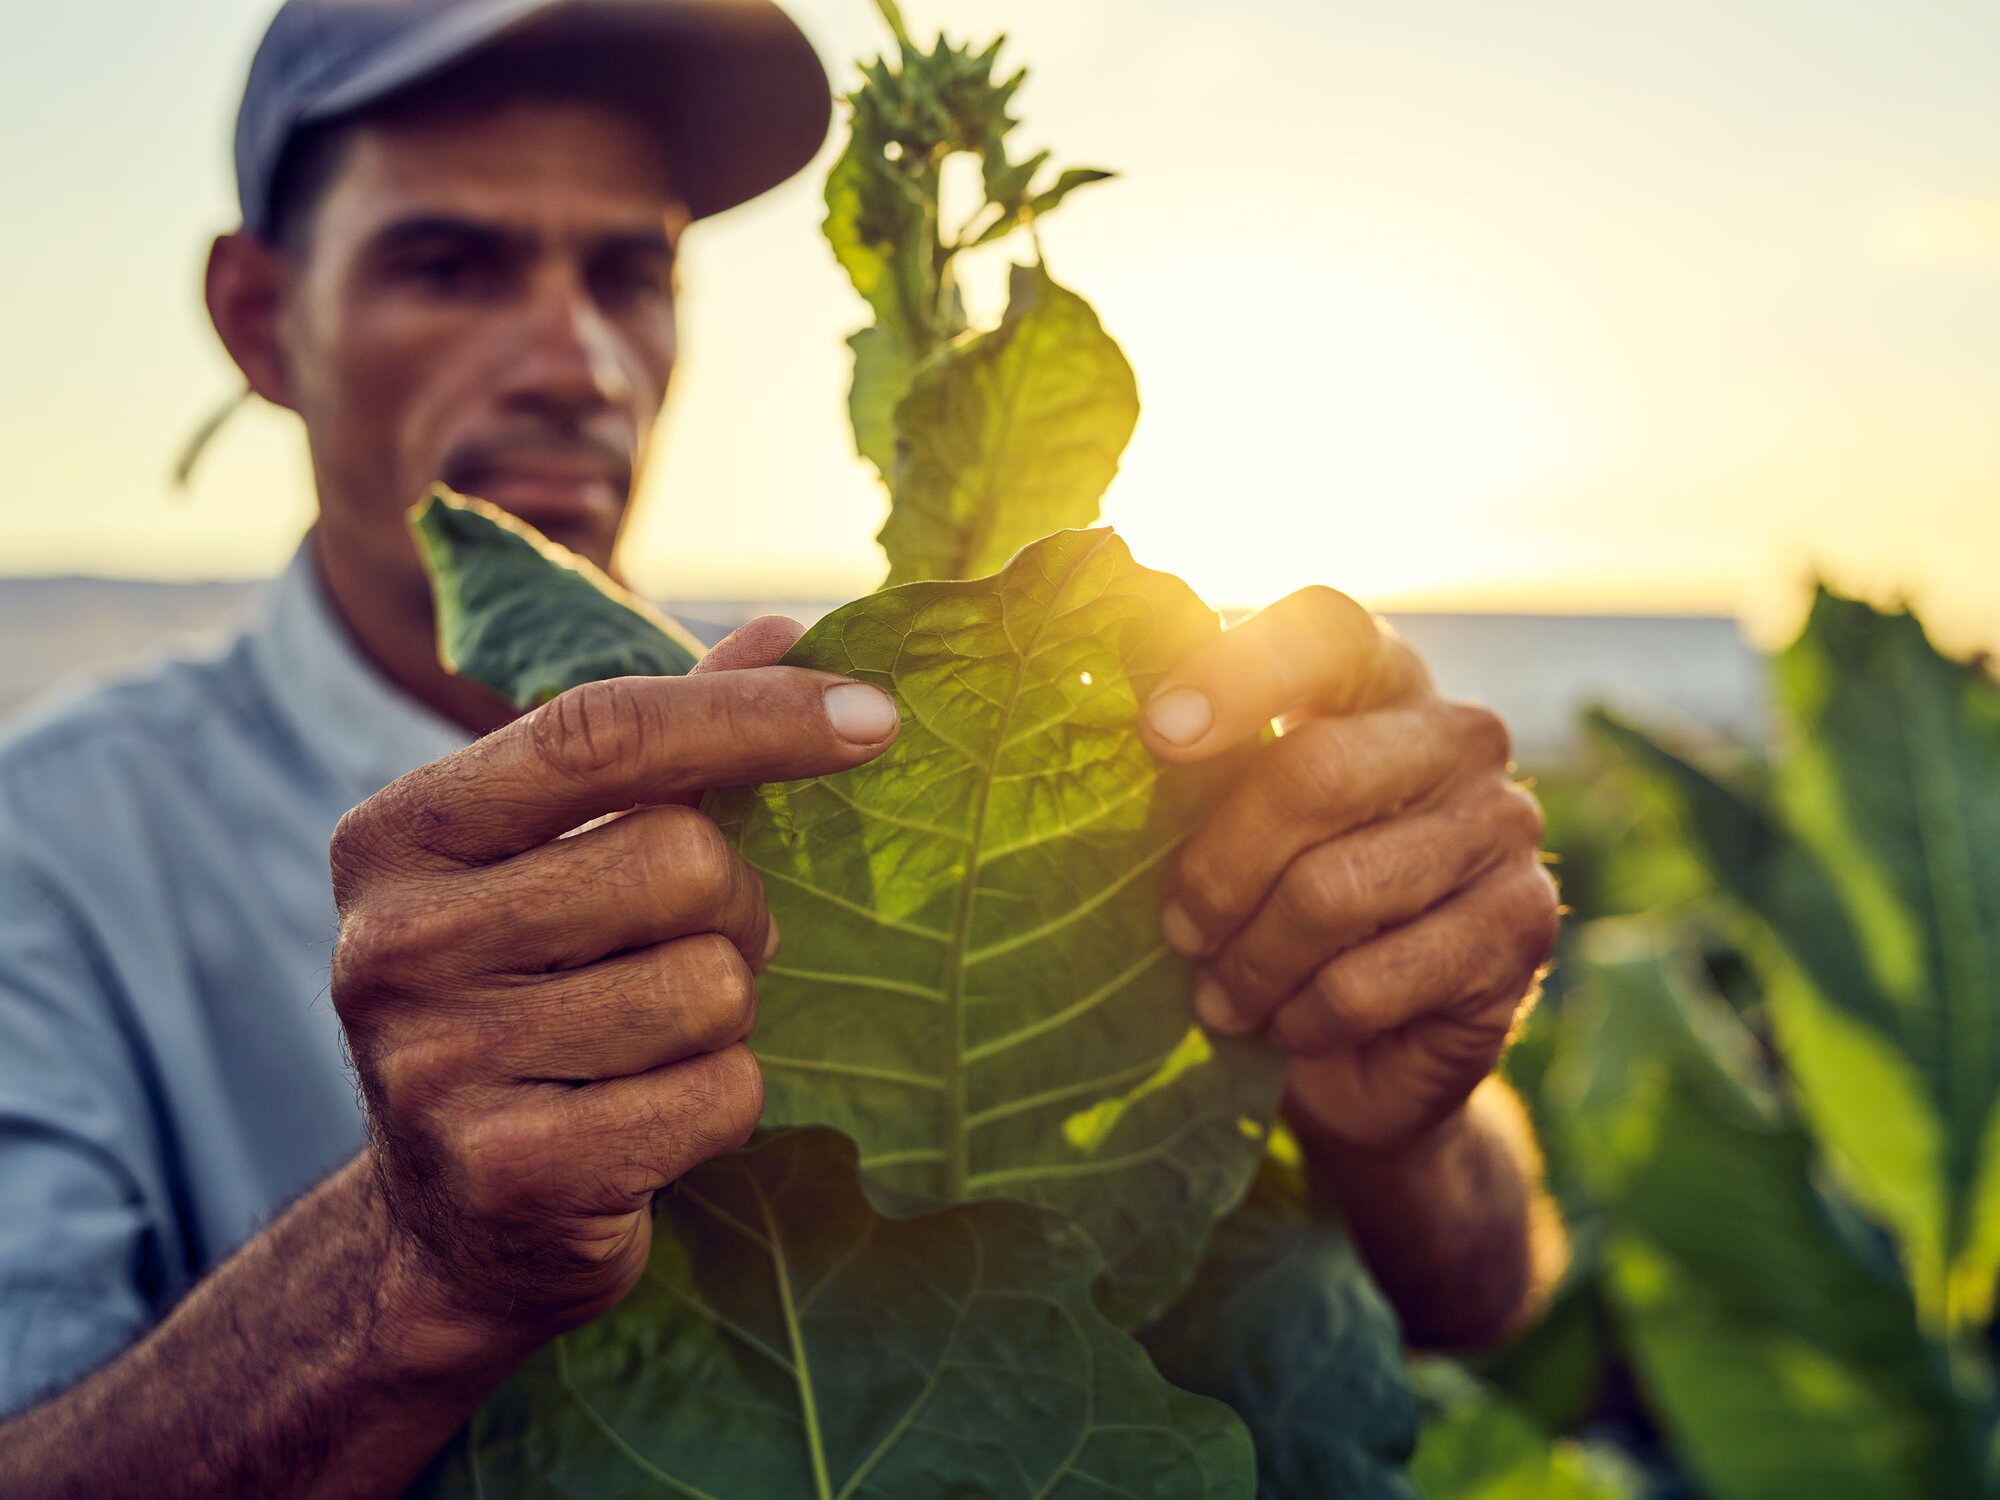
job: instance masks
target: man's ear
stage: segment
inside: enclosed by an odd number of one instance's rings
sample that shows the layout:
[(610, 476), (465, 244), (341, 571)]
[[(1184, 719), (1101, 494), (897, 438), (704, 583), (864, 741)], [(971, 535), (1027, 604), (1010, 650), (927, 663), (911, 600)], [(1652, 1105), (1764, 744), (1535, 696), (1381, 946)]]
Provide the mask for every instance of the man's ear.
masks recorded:
[(212, 243), (205, 274), (205, 303), (217, 334), (253, 392), (272, 404), (295, 410), (289, 357), (280, 337), (280, 317), (291, 269), (278, 249), (244, 230), (220, 236)]

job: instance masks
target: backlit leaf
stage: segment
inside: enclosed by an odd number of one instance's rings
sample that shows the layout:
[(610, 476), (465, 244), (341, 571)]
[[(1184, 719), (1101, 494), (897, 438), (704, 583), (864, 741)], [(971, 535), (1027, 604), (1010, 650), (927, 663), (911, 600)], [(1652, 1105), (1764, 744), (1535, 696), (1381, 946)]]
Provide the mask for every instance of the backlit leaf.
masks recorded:
[(1012, 1196), (1055, 1208), (1081, 1222), (1110, 1261), (1112, 1315), (1129, 1327), (1161, 1308), (1195, 1270), (1209, 1226), (1245, 1192), (1280, 1085), (1278, 1060), (1260, 1044), (1209, 1041), (1190, 1026), (1190, 968), (1159, 939), (1159, 872), (1235, 771), (1233, 764), (1162, 768), (1134, 733), (1139, 706), (1163, 672), (1217, 632), (1216, 618), (1178, 580), (1138, 567), (1113, 535), (1065, 532), (1029, 547), (996, 578), (896, 587), (836, 611), (803, 636), (787, 661), (874, 682), (897, 698), (903, 725), (898, 743), (868, 766), (819, 780), (712, 794), (705, 806), (762, 876), (785, 946), (761, 982), (757, 1036), (772, 1123), (831, 1123), (860, 1142), (864, 1167), (895, 1185), (936, 1197)]
[(887, 324), (876, 324), (852, 334), (848, 340), (854, 359), (848, 407), (858, 453), (873, 463), (885, 480), (893, 473), (895, 461), (895, 409), (908, 392), (918, 358), (909, 345)]
[(1086, 302), (1052, 281), (1040, 266), (1013, 271), (1009, 306), (1000, 327), (963, 338), (931, 358), (917, 372), (894, 417), (897, 441), (893, 509), (879, 537), (891, 564), (889, 583), (984, 576), (1002, 566), (1019, 548), (1054, 530), (1091, 525), (1137, 419), (1138, 397), (1131, 369)]

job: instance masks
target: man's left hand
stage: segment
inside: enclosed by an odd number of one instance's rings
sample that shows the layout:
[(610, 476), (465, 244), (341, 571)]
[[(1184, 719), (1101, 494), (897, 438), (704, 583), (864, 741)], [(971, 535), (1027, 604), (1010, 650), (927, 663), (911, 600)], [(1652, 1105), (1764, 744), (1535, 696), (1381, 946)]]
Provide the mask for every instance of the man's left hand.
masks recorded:
[(1196, 1015), (1216, 1033), (1263, 1032), (1290, 1056), (1286, 1107), (1332, 1140), (1368, 1152), (1393, 1152), (1455, 1113), (1496, 1064), (1554, 946), (1560, 903), (1540, 855), (1542, 820), (1537, 801), (1511, 778), (1509, 735), (1493, 712), (1439, 698), (1419, 657), (1351, 599), (1325, 587), (1297, 592), (1232, 630), (1174, 670), (1149, 699), (1141, 728), (1147, 746), (1166, 762), (1197, 762), (1257, 740), (1274, 720), (1282, 733), (1256, 749), (1243, 775), (1167, 874), (1162, 930), (1170, 945), (1198, 962)]

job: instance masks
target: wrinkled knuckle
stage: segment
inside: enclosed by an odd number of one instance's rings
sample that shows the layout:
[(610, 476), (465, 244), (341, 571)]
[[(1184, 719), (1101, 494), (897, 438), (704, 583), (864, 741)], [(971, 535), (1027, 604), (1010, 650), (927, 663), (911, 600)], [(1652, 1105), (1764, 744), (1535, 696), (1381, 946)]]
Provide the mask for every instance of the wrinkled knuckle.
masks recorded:
[(765, 1090), (761, 1068), (749, 1047), (740, 1043), (715, 1054), (720, 1076), (717, 1094), (718, 1119), (716, 1128), (728, 1144), (724, 1149), (736, 1149), (748, 1141), (760, 1122), (764, 1106)]
[(331, 992), (338, 1011), (404, 991), (411, 977), (437, 948), (437, 935), (432, 920), (403, 904), (377, 903), (346, 914), (341, 921), (331, 965)]
[(729, 942), (710, 936), (702, 962), (704, 974), (697, 1001), (703, 1021), (697, 1030), (709, 1043), (734, 1044), (749, 1036), (757, 1015), (757, 996), (755, 978), (739, 951)]
[(1372, 1038), (1393, 1030), (1403, 1020), (1395, 1000), (1406, 992), (1394, 986), (1361, 984), (1350, 978), (1336, 982), (1339, 999), (1337, 1006), (1329, 1006), (1330, 1013), (1338, 1016), (1345, 1033), (1351, 1037)]
[(1368, 859), (1358, 850), (1337, 850), (1323, 846), (1296, 860), (1273, 894), (1283, 918), (1296, 930), (1311, 933), (1325, 932), (1350, 920), (1367, 888)]
[(1333, 638), (1374, 635), (1378, 630), (1373, 617), (1354, 599), (1327, 585), (1310, 585), (1292, 594), (1293, 609), (1303, 627)]
[(383, 794), (379, 794), (351, 809), (340, 818), (329, 841), (328, 856), (333, 891), (337, 908), (343, 911), (360, 897), (383, 862), (383, 838), (380, 802)]
[(1232, 911), (1230, 877), (1222, 856), (1207, 840), (1198, 840), (1185, 847), (1176, 864), (1173, 896), (1187, 909), (1198, 925), (1211, 935), (1211, 941), (1220, 936), (1216, 929), (1225, 922)]
[(1307, 817), (1316, 823), (1339, 822), (1344, 811), (1353, 803), (1365, 779), (1351, 721), (1342, 719), (1314, 719), (1291, 730), (1273, 745), (1270, 783), (1279, 815), (1285, 818)]
[(1346, 774), (1354, 754), (1347, 722), (1333, 717), (1309, 720), (1275, 742), (1276, 778), (1294, 802), (1315, 802), (1331, 796), (1347, 779)]
[(704, 932), (675, 940), (671, 946), (672, 961), (679, 970), (680, 985), (695, 1006), (705, 1008), (712, 1004), (713, 997), (726, 992), (734, 984), (733, 971), (744, 966), (742, 956), (728, 938), (716, 932)]
[(742, 878), (743, 862), (714, 821), (691, 809), (677, 824), (673, 846), (673, 879), (694, 898), (696, 905), (703, 911), (719, 911), (738, 888)]
[(1278, 971), (1268, 960), (1238, 943), (1218, 956), (1209, 966), (1213, 979), (1238, 1004), (1260, 1015), (1267, 1005), (1279, 997), (1278, 990), (1281, 981)]
[(1335, 962), (1324, 965), (1313, 974), (1306, 988), (1310, 1003), (1306, 1013), (1318, 1012), (1316, 1019), (1326, 1028), (1353, 1031), (1363, 1019), (1358, 998), (1360, 991), (1351, 972), (1351, 966)]
[(1541, 849), (1546, 830), (1545, 816), (1539, 800), (1525, 786), (1509, 783), (1503, 790), (1500, 811), (1505, 836), (1511, 845), (1537, 851)]
[(564, 692), (530, 715), (528, 732), (535, 755), (555, 774), (579, 782), (590, 782), (631, 759), (644, 755), (653, 713), (641, 686), (643, 679), (620, 678), (581, 685)]
[(1277, 1013), (1270, 1025), (1270, 1039), (1281, 1051), (1289, 1055), (1309, 1057), (1318, 1055), (1329, 1048), (1328, 1028), (1313, 1004), (1295, 1002)]
[[(401, 1131), (440, 1113), (468, 1076), (464, 1048), (448, 1036), (430, 1036), (374, 1049), (366, 1060), (365, 1077), (372, 1111), (394, 1130)], [(363, 1059), (356, 1054), (357, 1069), (363, 1068)]]
[(1501, 768), (1512, 764), (1513, 750), (1511, 733), (1505, 721), (1498, 713), (1483, 705), (1472, 703), (1450, 703), (1445, 708), (1460, 743), (1465, 747), (1465, 760)]
[(1559, 933), (1561, 905), (1554, 881), (1540, 861), (1519, 865), (1508, 882), (1506, 910), (1516, 961), (1529, 967), (1539, 966), (1553, 954)]
[(682, 1065), (680, 1097), (675, 1110), (676, 1153), (691, 1166), (736, 1149), (749, 1140), (761, 1117), (764, 1100), (762, 1072), (746, 1045), (738, 1044), (702, 1056)]

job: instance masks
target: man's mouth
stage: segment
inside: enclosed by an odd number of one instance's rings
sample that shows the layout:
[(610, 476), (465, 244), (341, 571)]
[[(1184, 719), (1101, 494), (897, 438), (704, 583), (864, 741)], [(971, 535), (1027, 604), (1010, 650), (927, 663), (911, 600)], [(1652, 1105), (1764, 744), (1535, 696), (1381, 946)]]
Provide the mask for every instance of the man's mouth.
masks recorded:
[(469, 464), (446, 478), (454, 489), (487, 500), (539, 529), (562, 529), (582, 523), (615, 522), (628, 502), (629, 470), (606, 454), (590, 451), (567, 453), (520, 450)]

